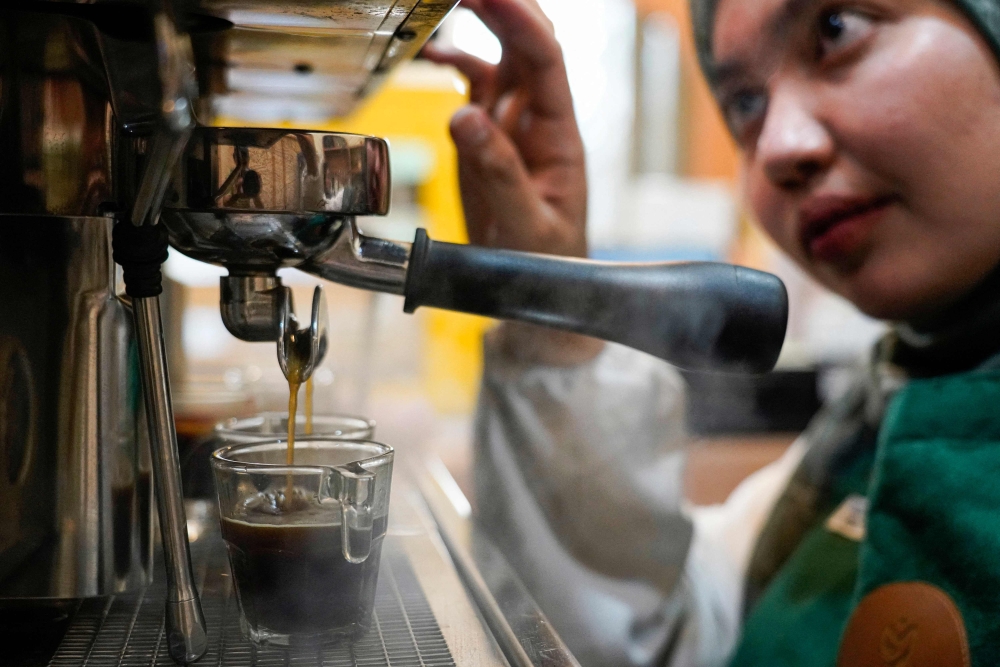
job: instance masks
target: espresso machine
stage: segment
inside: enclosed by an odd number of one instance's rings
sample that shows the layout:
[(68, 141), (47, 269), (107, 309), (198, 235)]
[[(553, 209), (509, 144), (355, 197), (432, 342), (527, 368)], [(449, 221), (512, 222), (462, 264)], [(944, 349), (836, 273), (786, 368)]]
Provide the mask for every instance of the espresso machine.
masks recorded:
[(224, 266), (230, 274), (221, 279), (220, 315), (228, 330), (241, 340), (279, 343), (288, 329), (289, 295), (275, 271), (290, 266), (348, 286), (404, 296), (407, 313), (426, 306), (534, 323), (629, 345), (686, 368), (716, 372), (766, 372), (774, 365), (784, 338), (788, 299), (778, 278), (745, 268), (709, 263), (626, 265), (435, 242), (421, 229), (411, 244), (363, 235), (354, 218), (388, 213), (390, 188), (389, 147), (381, 138), (262, 127), (227, 127), (226, 119), (330, 118), (347, 114), (399, 64), (413, 58), (458, 0), (116, 0), (79, 2), (16, 0), (0, 9), (0, 418), (0, 599), (93, 598), (145, 590), (152, 578), (156, 523), (164, 550), (166, 651), (177, 663), (191, 663), (205, 653), (209, 639), (189, 553), (159, 298), (167, 245), (196, 259)]

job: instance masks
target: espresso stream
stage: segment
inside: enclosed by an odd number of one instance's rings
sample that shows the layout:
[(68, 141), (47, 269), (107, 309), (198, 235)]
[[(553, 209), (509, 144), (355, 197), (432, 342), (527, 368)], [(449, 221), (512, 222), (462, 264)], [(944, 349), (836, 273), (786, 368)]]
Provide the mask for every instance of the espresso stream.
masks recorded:
[[(292, 352), (287, 365), (287, 377), (289, 388), (286, 465), (290, 466), (294, 465), (294, 447), (296, 427), (298, 392), (303, 380), (303, 373), (306, 362), (298, 355), (298, 345), (294, 344), (294, 337), (293, 344), (289, 346)], [(305, 396), (305, 422), (304, 435), (311, 435), (313, 430), (313, 380), (311, 376), (305, 380), (306, 389)]]
[[(297, 398), (299, 383), (295, 383), (289, 380), (289, 389), (288, 444), (286, 462), (289, 466), (294, 465), (294, 448), (297, 412)], [(313, 431), (313, 382), (311, 377), (306, 383), (305, 403), (304, 408), (305, 416), (304, 435), (311, 435)]]
[(305, 393), (305, 416), (304, 435), (311, 435), (313, 432), (313, 395), (314, 385), (312, 375), (306, 382)]
[(286, 463), (289, 467), (294, 465), (294, 448), (298, 392), (300, 384), (289, 379), (289, 399), (288, 414), (287, 437), (287, 446)]

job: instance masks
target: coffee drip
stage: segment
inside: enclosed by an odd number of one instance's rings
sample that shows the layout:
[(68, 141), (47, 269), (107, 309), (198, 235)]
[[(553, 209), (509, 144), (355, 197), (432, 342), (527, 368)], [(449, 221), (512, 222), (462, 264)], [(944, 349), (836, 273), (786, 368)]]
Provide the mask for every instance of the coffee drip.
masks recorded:
[[(294, 452), (295, 434), (297, 421), (298, 393), (302, 382), (300, 378), (297, 382), (293, 377), (301, 377), (301, 365), (296, 364), (293, 371), (288, 379), (289, 390), (287, 435), (288, 449), (286, 460), (288, 466), (294, 465)], [(311, 435), (313, 431), (313, 380), (311, 377), (304, 381), (305, 387), (304, 416), (305, 414), (304, 435)]]
[(301, 385), (306, 384), (305, 401), (305, 423), (304, 434), (311, 435), (313, 428), (313, 389), (312, 374), (325, 355), (326, 349), (326, 308), (321, 286), (314, 289), (310, 327), (298, 330), (297, 321), (293, 313), (290, 292), (284, 299), (281, 333), (278, 343), (278, 360), (289, 386), (287, 437), (288, 448), (286, 462), (290, 466), (294, 465), (294, 448), (297, 418), (298, 394)]
[(305, 398), (304, 413), (305, 417), (304, 432), (305, 435), (312, 435), (313, 431), (313, 412), (314, 380), (311, 376), (306, 380), (305, 387)]

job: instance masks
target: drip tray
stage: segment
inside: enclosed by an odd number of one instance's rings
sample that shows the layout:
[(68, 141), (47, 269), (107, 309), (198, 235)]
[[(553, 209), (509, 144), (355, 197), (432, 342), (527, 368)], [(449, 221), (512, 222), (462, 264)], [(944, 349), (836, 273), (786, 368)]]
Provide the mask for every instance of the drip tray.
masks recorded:
[[(459, 487), (434, 483), (445, 469), (441, 463), (433, 477), (422, 476), (423, 494), (407, 474), (395, 474), (388, 530), (384, 541), (372, 626), (367, 635), (351, 644), (316, 649), (256, 649), (241, 636), (237, 601), (232, 585), (225, 547), (211, 502), (191, 501), (186, 508), (194, 573), (201, 595), (209, 638), (208, 651), (195, 667), (475, 667), (579, 667), (533, 601), (497, 554), (481, 562), (487, 569), (481, 574), (468, 546), (476, 530), (448, 503)], [(10, 626), (0, 638), (22, 645), (16, 667), (174, 667), (164, 636), (165, 574), (161, 563), (157, 565), (152, 586), (140, 592), (79, 600), (0, 600), (0, 622)]]
[[(365, 637), (352, 644), (319, 649), (256, 649), (242, 637), (239, 625), (239, 609), (233, 589), (224, 544), (217, 533), (204, 536), (192, 545), (192, 557), (202, 593), (202, 602), (209, 633), (209, 649), (197, 666), (242, 667), (298, 666), (309, 667), (453, 667), (455, 662), (428, 601), (413, 569), (403, 543), (406, 538), (388, 535), (384, 543), (372, 627)], [(160, 569), (151, 588), (137, 594), (88, 599), (82, 602), (50, 664), (54, 667), (176, 667), (167, 652), (164, 631), (164, 574)]]

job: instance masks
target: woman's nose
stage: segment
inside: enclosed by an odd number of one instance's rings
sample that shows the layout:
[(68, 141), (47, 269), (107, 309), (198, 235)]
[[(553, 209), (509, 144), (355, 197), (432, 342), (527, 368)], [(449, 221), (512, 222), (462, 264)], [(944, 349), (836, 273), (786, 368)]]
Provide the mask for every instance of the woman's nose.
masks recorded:
[(756, 151), (757, 159), (761, 160), (768, 178), (778, 187), (788, 190), (802, 188), (827, 169), (834, 159), (835, 148), (833, 139), (827, 128), (802, 101), (801, 96), (790, 91), (782, 92), (774, 91), (771, 97), (764, 125), (758, 139)]

